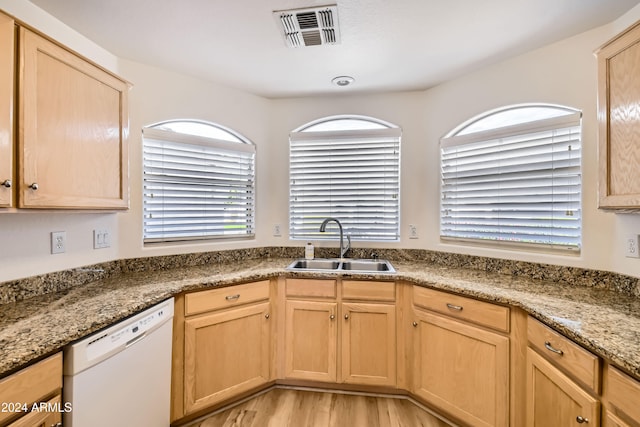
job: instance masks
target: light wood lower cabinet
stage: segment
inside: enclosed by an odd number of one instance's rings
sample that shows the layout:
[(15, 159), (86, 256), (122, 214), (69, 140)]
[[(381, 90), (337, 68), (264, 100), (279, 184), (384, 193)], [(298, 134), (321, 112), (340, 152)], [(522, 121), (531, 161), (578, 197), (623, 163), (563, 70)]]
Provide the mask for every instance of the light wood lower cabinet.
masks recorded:
[(571, 426), (582, 424), (592, 427), (600, 426), (600, 401), (587, 392), (552, 364), (531, 348), (527, 348), (527, 427), (545, 427), (554, 426), (558, 427)]
[(414, 309), (413, 332), (413, 393), (427, 402), (466, 423), (475, 426), (509, 426), (509, 338), (453, 319), (418, 309)]
[(606, 388), (604, 393), (607, 406), (606, 411), (606, 427), (617, 427), (640, 426), (640, 382), (612, 366), (608, 364), (606, 375)]
[(172, 421), (188, 419), (275, 382), (300, 385), (322, 383), (357, 390), (403, 389), (444, 416), (463, 425), (484, 426), (568, 427), (581, 424), (598, 427), (602, 421), (606, 427), (640, 427), (640, 382), (609, 365), (605, 366), (604, 387), (602, 379), (602, 360), (552, 329), (514, 308), (404, 283), (324, 279), (280, 278), (180, 295), (175, 300), (172, 393)]
[[(62, 425), (62, 415), (59, 410), (55, 412), (34, 411), (8, 425), (8, 427), (58, 427)], [(61, 395), (56, 396), (45, 403), (49, 408), (62, 408), (61, 399)]]
[(341, 303), (342, 339), (342, 381), (346, 383), (386, 386), (396, 386), (396, 354), (397, 350), (396, 341), (396, 316), (395, 305), (389, 304), (361, 303)]
[(57, 425), (61, 420), (61, 412), (65, 407), (61, 402), (62, 374), (62, 352), (50, 357), (24, 369), (0, 381), (0, 402), (3, 406), (0, 411), (0, 425), (4, 425), (11, 420), (10, 427), (37, 427), (44, 426), (49, 427)]
[(272, 308), (269, 299), (270, 281), (265, 281), (184, 295), (177, 297), (174, 324), (174, 336), (172, 386), (172, 421), (208, 408), (266, 384), (271, 380), (272, 328)]
[(285, 374), (287, 378), (332, 382), (337, 382), (337, 302), (288, 300), (286, 304), (285, 319)]
[[(348, 281), (340, 284), (341, 293), (337, 292), (337, 281), (331, 280), (287, 279), (284, 340), (285, 378), (294, 379), (394, 387), (396, 383), (396, 323), (395, 304), (385, 303), (375, 303), (375, 299), (388, 300), (389, 289), (393, 300), (395, 284), (391, 282)], [(342, 303), (343, 297), (350, 301)]]

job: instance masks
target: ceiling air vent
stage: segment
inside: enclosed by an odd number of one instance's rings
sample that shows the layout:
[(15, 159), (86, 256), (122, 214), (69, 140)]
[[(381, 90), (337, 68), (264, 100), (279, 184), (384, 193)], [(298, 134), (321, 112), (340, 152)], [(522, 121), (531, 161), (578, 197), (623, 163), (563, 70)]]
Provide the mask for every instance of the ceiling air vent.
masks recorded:
[(337, 14), (337, 5), (332, 5), (313, 8), (297, 9), (292, 10), (276, 11), (274, 13), (281, 29), (287, 46), (294, 47), (312, 46), (330, 44), (336, 44), (340, 42)]

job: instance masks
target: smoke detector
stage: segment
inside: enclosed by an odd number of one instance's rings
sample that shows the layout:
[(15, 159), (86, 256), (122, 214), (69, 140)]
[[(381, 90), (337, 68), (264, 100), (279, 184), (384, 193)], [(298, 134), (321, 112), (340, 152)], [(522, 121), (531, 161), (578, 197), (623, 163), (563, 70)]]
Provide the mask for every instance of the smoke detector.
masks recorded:
[(277, 11), (273, 12), (274, 16), (278, 22), (287, 47), (299, 47), (323, 45), (340, 43), (340, 35), (338, 24), (337, 5), (330, 5), (319, 7)]

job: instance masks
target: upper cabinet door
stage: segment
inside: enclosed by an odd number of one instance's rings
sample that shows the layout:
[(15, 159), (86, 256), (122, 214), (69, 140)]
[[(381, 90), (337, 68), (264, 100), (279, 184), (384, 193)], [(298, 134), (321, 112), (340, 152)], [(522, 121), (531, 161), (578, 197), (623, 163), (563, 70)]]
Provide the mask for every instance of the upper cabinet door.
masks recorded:
[(20, 28), (19, 101), (18, 170), (20, 183), (18, 203), (19, 207), (38, 208), (122, 209), (128, 208), (128, 84), (58, 45), (24, 28)]
[(640, 22), (602, 47), (596, 52), (598, 60), (598, 110), (599, 132), (599, 207), (607, 209), (640, 209), (640, 78)]
[(13, 204), (13, 190), (14, 186), (13, 169), (13, 117), (14, 95), (14, 64), (15, 28), (13, 20), (5, 15), (0, 13), (0, 207), (11, 207)]

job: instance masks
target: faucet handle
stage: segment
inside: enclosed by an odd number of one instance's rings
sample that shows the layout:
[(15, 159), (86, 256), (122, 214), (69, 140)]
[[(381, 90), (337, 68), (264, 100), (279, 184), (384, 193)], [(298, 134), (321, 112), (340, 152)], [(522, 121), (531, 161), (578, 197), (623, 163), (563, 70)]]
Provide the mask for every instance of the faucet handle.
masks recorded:
[(372, 259), (377, 260), (379, 257), (378, 253), (374, 251), (372, 251), (370, 255)]

